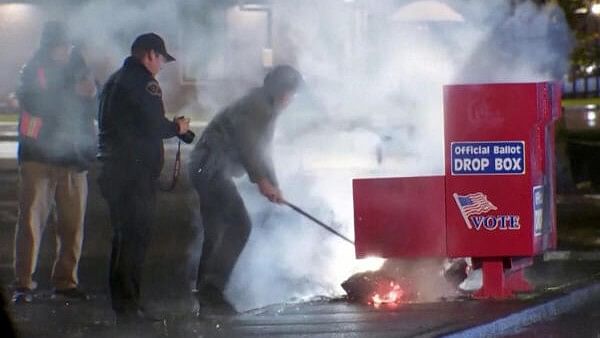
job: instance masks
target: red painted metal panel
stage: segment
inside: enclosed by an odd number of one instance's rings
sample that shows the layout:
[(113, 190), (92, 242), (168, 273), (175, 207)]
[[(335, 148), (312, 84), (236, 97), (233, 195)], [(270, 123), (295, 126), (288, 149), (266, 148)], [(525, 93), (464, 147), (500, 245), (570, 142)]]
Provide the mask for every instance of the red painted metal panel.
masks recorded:
[(505, 267), (505, 261), (515, 262), (514, 257), (529, 257), (556, 246), (555, 172), (554, 123), (561, 115), (559, 83), (524, 83), (520, 84), (489, 84), (453, 85), (444, 87), (445, 141), (446, 176), (374, 179), (357, 179), (353, 181), (356, 251), (357, 257), (375, 256), (390, 257), (431, 257), (435, 256), (472, 257), (483, 264), (483, 287), (475, 296), (481, 298), (505, 298), (516, 292), (530, 290), (531, 286), (525, 279), (522, 266)]
[[(548, 128), (557, 117), (553, 106), (557, 104), (555, 87), (548, 83), (512, 84), (451, 85), (444, 88), (446, 163), (447, 242), (449, 255), (455, 257), (466, 256), (483, 257), (506, 256), (530, 256), (552, 246), (552, 231), (555, 231), (554, 210), (554, 176), (552, 171), (554, 144), (550, 140), (554, 130)], [(462, 164), (459, 146), (465, 142), (472, 146), (496, 153), (495, 145), (504, 142), (508, 144), (521, 144), (522, 155), (516, 155), (510, 160), (523, 162), (523, 171), (510, 172), (480, 173), (472, 170), (465, 173), (457, 170)], [(470, 195), (484, 201), (485, 208), (468, 213), (460, 202)], [(476, 161), (477, 155), (472, 155), (468, 161)], [(539, 206), (542, 197), (544, 206)], [(456, 165), (457, 157), (460, 165)]]
[[(556, 246), (554, 130), (553, 123), (560, 115), (560, 93), (558, 83), (523, 83), (519, 84), (498, 84), (452, 85), (444, 87), (445, 142), (446, 176), (372, 179), (356, 179), (353, 183), (354, 193), (356, 256), (361, 257), (372, 255), (387, 257), (449, 256), (454, 257), (501, 257), (530, 256)], [(503, 170), (503, 164), (490, 171), (464, 171), (456, 166), (455, 160), (475, 159), (484, 148), (498, 155), (501, 161), (519, 161), (520, 170)], [(503, 155), (504, 146), (520, 155)], [(468, 148), (471, 153), (463, 158), (456, 154)], [(499, 158), (491, 156), (489, 160), (494, 163)], [(469, 163), (469, 170), (474, 169), (474, 163)]]
[(431, 177), (381, 178), (373, 179), (354, 179), (353, 184), (356, 254), (360, 258), (369, 256), (392, 257), (436, 257), (446, 256), (445, 203), (444, 176), (433, 176)]

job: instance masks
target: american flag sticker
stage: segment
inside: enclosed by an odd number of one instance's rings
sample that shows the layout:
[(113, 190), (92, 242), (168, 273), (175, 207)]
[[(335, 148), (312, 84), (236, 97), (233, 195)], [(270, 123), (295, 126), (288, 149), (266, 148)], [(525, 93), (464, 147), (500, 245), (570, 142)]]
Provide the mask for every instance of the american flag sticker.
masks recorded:
[(487, 213), (492, 210), (497, 210), (497, 207), (488, 200), (486, 195), (480, 192), (465, 195), (461, 195), (454, 193), (453, 196), (462, 215), (469, 230), (473, 228), (469, 219), (472, 216), (478, 215), (482, 214)]

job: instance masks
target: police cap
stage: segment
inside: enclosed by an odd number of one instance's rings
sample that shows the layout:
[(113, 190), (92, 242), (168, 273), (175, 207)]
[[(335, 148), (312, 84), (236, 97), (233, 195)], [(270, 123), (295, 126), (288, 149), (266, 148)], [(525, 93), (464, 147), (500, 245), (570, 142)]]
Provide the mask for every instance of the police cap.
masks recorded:
[(158, 35), (154, 33), (147, 33), (139, 36), (135, 39), (131, 47), (131, 53), (134, 54), (138, 51), (148, 51), (152, 50), (159, 54), (163, 55), (167, 62), (175, 61), (175, 58), (168, 53), (165, 46), (164, 40)]

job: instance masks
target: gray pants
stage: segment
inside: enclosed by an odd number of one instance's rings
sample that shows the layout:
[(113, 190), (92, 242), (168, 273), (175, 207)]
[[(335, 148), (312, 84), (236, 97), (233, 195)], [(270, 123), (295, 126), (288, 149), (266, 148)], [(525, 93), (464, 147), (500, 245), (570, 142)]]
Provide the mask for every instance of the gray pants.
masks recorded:
[[(192, 175), (192, 180), (199, 197), (204, 239), (198, 272), (197, 285), (198, 290), (208, 287), (215, 288), (223, 292), (229, 280), (234, 267), (248, 239), (251, 228), (251, 222), (243, 201), (232, 179), (219, 172), (211, 176), (210, 180), (205, 180), (199, 175)], [(192, 169), (192, 173), (198, 172)]]

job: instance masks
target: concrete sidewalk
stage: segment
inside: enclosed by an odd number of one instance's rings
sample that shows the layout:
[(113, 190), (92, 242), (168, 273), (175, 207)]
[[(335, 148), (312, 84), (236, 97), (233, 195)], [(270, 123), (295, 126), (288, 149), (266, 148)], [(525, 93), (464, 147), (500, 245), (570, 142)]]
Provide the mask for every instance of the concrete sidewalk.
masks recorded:
[[(600, 249), (600, 232), (595, 228), (600, 215), (600, 200), (591, 196), (561, 196), (558, 206), (559, 228), (559, 252), (546, 254), (546, 260), (538, 256), (533, 266), (527, 268), (526, 275), (535, 287), (533, 292), (521, 294), (507, 301), (483, 301), (462, 297), (425, 303), (409, 303), (393, 308), (374, 308), (370, 306), (351, 304), (342, 299), (317, 298), (311, 301), (282, 303), (232, 316), (222, 316), (204, 313), (197, 317), (193, 311), (195, 303), (190, 292), (191, 274), (184, 262), (190, 242), (195, 236), (189, 204), (190, 193), (189, 186), (183, 177), (175, 192), (158, 194), (160, 209), (169, 211), (158, 215), (158, 222), (172, 226), (155, 228), (155, 240), (160, 241), (160, 245), (151, 243), (145, 270), (143, 292), (148, 309), (166, 318), (166, 325), (156, 325), (139, 332), (122, 332), (116, 330), (108, 299), (107, 284), (110, 237), (106, 206), (100, 202), (96, 185), (91, 184), (86, 226), (84, 250), (80, 268), (81, 285), (91, 293), (92, 300), (85, 303), (68, 303), (50, 298), (48, 277), (54, 251), (52, 225), (47, 231), (42, 245), (37, 279), (41, 285), (34, 303), (26, 305), (11, 305), (9, 309), (23, 337), (194, 337), (207, 336), (240, 337), (252, 336), (291, 337), (305, 336), (316, 337), (389, 337), (494, 336), (510, 329), (553, 316), (589, 302), (600, 302)], [(16, 218), (16, 171), (0, 171), (0, 269), (0, 278), (6, 286), (12, 278), (12, 243)], [(95, 168), (89, 174), (91, 183), (95, 180)]]
[[(533, 292), (520, 294), (511, 299), (499, 301), (488, 300), (484, 301), (461, 297), (424, 303), (409, 303), (394, 307), (375, 308), (371, 306), (349, 303), (344, 299), (317, 298), (310, 301), (277, 304), (253, 310), (234, 316), (223, 316), (202, 312), (200, 317), (194, 314), (195, 303), (189, 289), (189, 273), (176, 256), (163, 254), (175, 248), (151, 252), (145, 271), (143, 292), (146, 305), (152, 312), (165, 318), (165, 325), (155, 325), (138, 332), (123, 332), (116, 329), (107, 294), (108, 259), (97, 254), (102, 247), (106, 247), (107, 235), (94, 228), (96, 249), (88, 247), (80, 266), (80, 276), (83, 286), (92, 294), (92, 300), (84, 303), (68, 303), (50, 299), (48, 278), (51, 261), (45, 255), (38, 273), (41, 290), (32, 304), (11, 306), (10, 311), (23, 337), (204, 337), (208, 336), (233, 337), (430, 337), (486, 337), (500, 335), (512, 329), (551, 317), (588, 303), (600, 303), (600, 270), (599, 251), (589, 250), (582, 251), (564, 250), (537, 258), (532, 266), (527, 268), (526, 275), (535, 288)], [(5, 264), (0, 267), (0, 277), (7, 282), (12, 274), (11, 265)]]
[[(402, 304), (396, 307), (375, 308), (371, 306), (348, 303), (345, 299), (331, 299), (323, 298), (305, 302), (278, 304), (232, 316), (223, 316), (205, 313), (196, 317), (190, 310), (193, 306), (190, 295), (178, 294), (158, 295), (154, 292), (160, 289), (158, 280), (146, 286), (146, 295), (151, 294), (148, 304), (151, 311), (166, 319), (164, 325), (156, 324), (139, 332), (139, 336), (188, 337), (214, 336), (231, 337), (301, 337), (484, 337), (500, 335), (512, 329), (554, 316), (590, 302), (600, 302), (600, 262), (580, 261), (539, 261), (527, 270), (528, 279), (537, 287), (534, 292), (521, 294), (510, 300), (496, 301), (471, 300), (468, 296), (446, 301)], [(120, 332), (113, 325), (113, 317), (105, 290), (98, 288), (93, 290), (92, 300), (84, 303), (68, 303), (50, 299), (49, 293), (39, 293), (32, 304), (11, 306), (10, 310), (23, 337), (110, 337), (123, 335), (130, 336), (131, 332)], [(82, 265), (82, 275), (89, 277), (105, 275), (100, 262)], [(158, 271), (162, 269), (156, 266), (150, 270)], [(2, 269), (3, 276), (7, 270)]]

